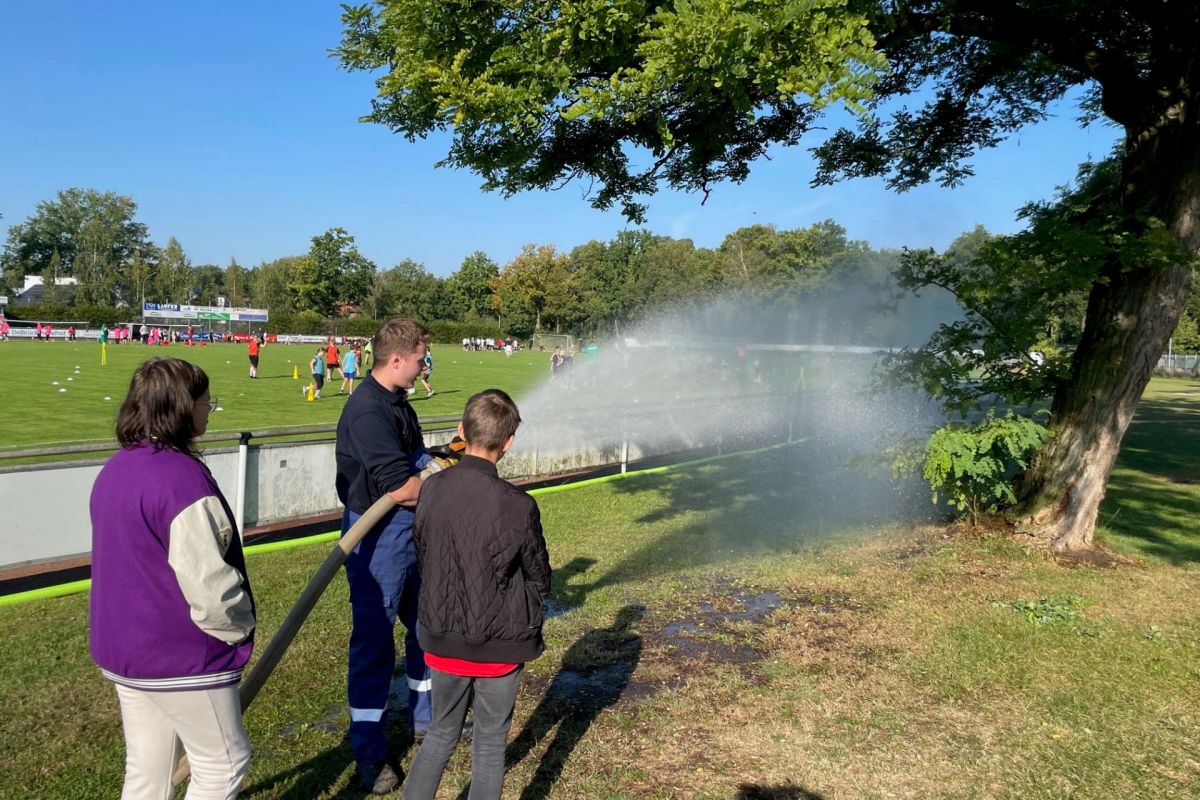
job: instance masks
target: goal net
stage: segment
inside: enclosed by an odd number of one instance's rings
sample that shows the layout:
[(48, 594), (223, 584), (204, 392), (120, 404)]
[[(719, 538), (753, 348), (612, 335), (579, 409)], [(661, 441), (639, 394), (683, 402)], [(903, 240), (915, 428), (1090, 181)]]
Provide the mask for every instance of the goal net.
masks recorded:
[(561, 347), (564, 352), (573, 352), (576, 348), (576, 344), (575, 337), (565, 334), (544, 334), (538, 333), (533, 335), (530, 348), (534, 351), (539, 351), (544, 348), (547, 351), (551, 351), (556, 347)]

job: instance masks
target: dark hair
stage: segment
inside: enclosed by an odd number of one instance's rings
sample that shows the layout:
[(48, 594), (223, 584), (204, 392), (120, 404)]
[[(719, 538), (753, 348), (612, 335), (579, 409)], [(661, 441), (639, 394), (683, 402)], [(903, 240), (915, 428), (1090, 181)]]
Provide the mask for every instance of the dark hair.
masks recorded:
[(178, 358), (151, 358), (141, 364), (136, 370), (131, 380), (129, 391), (119, 411), (116, 426), (116, 437), (122, 447), (131, 447), (144, 442), (198, 456), (193, 440), (196, 434), (193, 418), (194, 404), (209, 388), (209, 379), (205, 372), (196, 365)]
[(420, 324), (406, 318), (393, 318), (384, 323), (373, 336), (372, 345), (377, 365), (386, 363), (392, 354), (398, 354), (402, 357), (407, 357), (416, 351), (420, 345), (432, 335), (430, 331)]
[(508, 394), (498, 389), (488, 389), (474, 395), (467, 401), (462, 420), (464, 437), (468, 444), (491, 451), (498, 450), (509, 436), (514, 435), (521, 422), (517, 406)]

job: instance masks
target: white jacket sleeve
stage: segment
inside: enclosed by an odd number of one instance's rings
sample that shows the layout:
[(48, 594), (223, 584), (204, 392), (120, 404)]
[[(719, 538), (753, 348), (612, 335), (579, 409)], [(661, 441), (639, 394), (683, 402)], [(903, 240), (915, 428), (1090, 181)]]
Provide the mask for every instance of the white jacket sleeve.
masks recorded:
[(219, 499), (207, 495), (180, 512), (171, 523), (168, 560), (190, 609), (191, 620), (204, 632), (229, 644), (238, 644), (248, 638), (256, 625), (250, 596), (243, 587), (244, 575), (223, 560), (233, 534), (233, 527)]

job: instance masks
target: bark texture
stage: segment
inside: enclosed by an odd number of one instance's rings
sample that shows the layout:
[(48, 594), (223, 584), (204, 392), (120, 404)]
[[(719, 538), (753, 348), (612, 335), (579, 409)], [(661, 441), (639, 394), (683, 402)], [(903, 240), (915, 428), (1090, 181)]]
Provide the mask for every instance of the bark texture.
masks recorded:
[(1074, 359), (1074, 379), (1056, 393), (1049, 426), (1056, 434), (1023, 478), (1020, 488), (1025, 521), (1038, 526), (1056, 549), (1076, 549), (1091, 546), (1097, 515), (1120, 444), (1151, 373), (1178, 321), (1190, 286), (1191, 272), (1187, 266), (1174, 266), (1155, 271), (1146, 270), (1116, 276), (1110, 283), (1096, 285), (1089, 300), (1085, 332)]

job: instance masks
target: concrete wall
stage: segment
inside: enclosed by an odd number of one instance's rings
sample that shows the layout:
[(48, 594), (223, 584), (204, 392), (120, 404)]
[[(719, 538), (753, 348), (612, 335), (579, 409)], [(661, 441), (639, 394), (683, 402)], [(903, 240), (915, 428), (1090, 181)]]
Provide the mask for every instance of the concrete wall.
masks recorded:
[[(94, 460), (0, 470), (0, 569), (84, 555), (91, 551), (89, 501), (92, 486), (104, 460)], [(248, 527), (341, 510), (334, 488), (335, 474), (334, 443), (332, 439), (302, 442), (252, 445), (248, 448), (244, 527)], [(604, 450), (581, 450), (555, 455), (515, 454), (501, 462), (504, 477), (515, 478), (558, 473), (619, 461), (620, 448)], [(205, 451), (205, 460), (231, 506), (236, 508), (238, 463), (237, 447)], [(426, 445), (442, 444), (451, 437), (452, 431), (432, 431), (425, 435)], [(640, 449), (630, 448), (629, 459), (644, 455)]]

